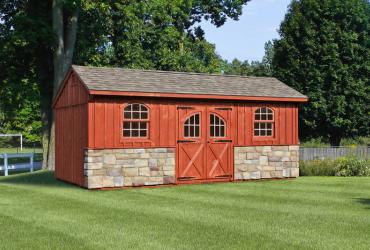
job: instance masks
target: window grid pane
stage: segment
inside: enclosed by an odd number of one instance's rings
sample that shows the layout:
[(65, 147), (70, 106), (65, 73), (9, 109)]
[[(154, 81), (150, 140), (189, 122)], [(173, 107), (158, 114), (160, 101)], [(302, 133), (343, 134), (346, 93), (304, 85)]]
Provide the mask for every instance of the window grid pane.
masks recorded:
[(273, 110), (269, 108), (263, 107), (265, 108), (260, 108), (255, 111), (255, 120), (258, 121), (273, 121)]
[(195, 114), (187, 119), (184, 124), (184, 137), (199, 137), (200, 135), (200, 114)]
[[(273, 128), (274, 114), (273, 110), (267, 107), (260, 107), (262, 108), (258, 108), (255, 112), (255, 116), (254, 131), (254, 136), (273, 136)], [(266, 121), (271, 121), (269, 122), (264, 122)]]
[(225, 137), (225, 125), (223, 120), (219, 117), (213, 114), (211, 114), (210, 117), (210, 136), (213, 137)]
[[(126, 137), (134, 137), (138, 138), (143, 137), (147, 137), (148, 135), (148, 123), (149, 111), (147, 107), (142, 104), (138, 104), (134, 103), (136, 104), (130, 104), (125, 107), (123, 113), (125, 121), (123, 123), (123, 136)], [(146, 120), (147, 121), (142, 121), (142, 120)]]
[(254, 125), (254, 135), (257, 136), (273, 136), (273, 123), (267, 123), (255, 122)]

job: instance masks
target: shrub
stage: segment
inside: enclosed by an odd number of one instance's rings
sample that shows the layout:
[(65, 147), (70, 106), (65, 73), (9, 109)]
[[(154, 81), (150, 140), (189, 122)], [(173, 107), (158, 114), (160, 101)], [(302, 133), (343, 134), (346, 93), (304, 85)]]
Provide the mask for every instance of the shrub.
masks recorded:
[(346, 157), (341, 157), (335, 160), (327, 159), (323, 160), (307, 161), (300, 161), (300, 175), (303, 176), (370, 176), (370, 159), (359, 159), (353, 156), (348, 156)]
[[(341, 141), (340, 146), (350, 147), (349, 146), (355, 147), (358, 146), (365, 146), (370, 145), (370, 137), (357, 137), (353, 138), (343, 138)], [(320, 147), (330, 147), (330, 146), (329, 142), (325, 139), (321, 137), (316, 137), (318, 138), (312, 138), (301, 141), (300, 146), (303, 147), (315, 148)]]
[(333, 160), (327, 159), (325, 160), (305, 161), (301, 161), (300, 164), (300, 175), (303, 176), (335, 176), (335, 170), (333, 162)]
[(360, 159), (358, 159), (354, 157), (341, 157), (335, 161), (336, 176), (370, 176), (370, 160)]

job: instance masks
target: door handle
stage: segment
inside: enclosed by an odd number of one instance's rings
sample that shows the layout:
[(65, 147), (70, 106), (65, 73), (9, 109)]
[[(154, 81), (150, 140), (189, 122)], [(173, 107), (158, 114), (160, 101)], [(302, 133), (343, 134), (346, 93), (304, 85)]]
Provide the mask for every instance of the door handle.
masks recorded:
[(232, 140), (215, 140), (215, 142), (232, 142)]

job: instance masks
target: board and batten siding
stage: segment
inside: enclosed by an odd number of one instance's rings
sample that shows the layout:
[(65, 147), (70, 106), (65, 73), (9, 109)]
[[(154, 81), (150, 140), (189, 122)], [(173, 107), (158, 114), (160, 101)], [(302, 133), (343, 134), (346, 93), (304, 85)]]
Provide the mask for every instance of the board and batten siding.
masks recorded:
[[(217, 104), (225, 106), (226, 105), (232, 107), (232, 115), (231, 134), (234, 146), (287, 145), (298, 145), (298, 109), (297, 104), (283, 103), (272, 103), (242, 102), (238, 103), (222, 102), (207, 102), (166, 99), (118, 97), (106, 96), (108, 97), (96, 97), (89, 102), (88, 107), (89, 118), (88, 125), (88, 147), (92, 149), (115, 148), (139, 148), (162, 147), (176, 147), (178, 130), (177, 117), (177, 106), (206, 105), (217, 106)], [(123, 107), (129, 103), (141, 103), (145, 105), (149, 108), (150, 115), (149, 128), (149, 139), (142, 139), (128, 140), (122, 138), (122, 115)], [(275, 117), (274, 132), (273, 138), (269, 139), (254, 137), (253, 134), (254, 110), (259, 107), (269, 107), (273, 109)]]
[(54, 106), (55, 124), (55, 174), (56, 178), (82, 186), (84, 183), (84, 170), (83, 166), (84, 162), (84, 150), (87, 146), (87, 136), (88, 102), (89, 96), (87, 91), (83, 85), (79, 83), (78, 77), (71, 73), (64, 85), (61, 93), (56, 101)]
[(123, 107), (128, 103), (126, 98), (112, 97), (99, 97), (89, 102), (88, 108), (89, 116), (89, 134), (88, 147), (93, 149), (112, 148), (138, 148), (161, 147), (176, 147), (176, 106), (170, 102), (166, 102), (162, 103), (149, 100), (130, 100), (130, 103), (141, 103), (147, 106), (149, 110), (149, 138), (147, 139), (124, 140), (122, 137), (122, 115)]
[[(238, 127), (233, 129), (237, 131), (234, 136), (235, 142), (235, 146), (250, 146), (273, 145), (298, 145), (298, 108), (297, 104), (285, 103), (239, 103), (236, 107), (237, 111), (237, 115), (235, 116), (237, 120), (236, 125)], [(274, 127), (274, 136), (270, 139), (260, 138), (253, 135), (254, 117), (254, 111), (260, 107), (268, 107), (273, 109), (275, 118)]]

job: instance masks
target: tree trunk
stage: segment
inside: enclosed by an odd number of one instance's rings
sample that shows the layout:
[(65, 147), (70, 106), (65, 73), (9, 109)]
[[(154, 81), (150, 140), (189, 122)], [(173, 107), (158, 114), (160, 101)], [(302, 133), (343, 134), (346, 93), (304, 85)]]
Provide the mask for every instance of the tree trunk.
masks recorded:
[(43, 169), (47, 169), (48, 168), (49, 156), (49, 150), (50, 126), (52, 117), (52, 113), (50, 108), (51, 106), (51, 99), (49, 94), (49, 96), (43, 95), (42, 98), (41, 102), (41, 106), (42, 126), (43, 124), (42, 131), (42, 136), (43, 156), (43, 163), (42, 167)]
[(340, 144), (342, 137), (339, 135), (331, 135), (329, 138), (330, 145), (333, 146), (340, 146)]
[[(54, 117), (51, 106), (53, 97), (56, 95), (62, 82), (72, 63), (73, 56), (75, 45), (77, 30), (79, 7), (78, 0), (77, 5), (68, 17), (65, 17), (64, 8), (63, 4), (65, 0), (53, 0), (52, 9), (52, 24), (55, 37), (55, 47), (53, 55), (53, 67), (54, 71), (53, 88), (52, 94), (48, 96), (44, 96), (45, 100), (43, 108), (43, 125), (44, 123), (43, 136), (44, 160), (43, 167), (51, 170), (55, 170), (55, 126)], [(66, 27), (63, 26), (66, 22)], [(49, 100), (47, 100), (49, 96)]]

